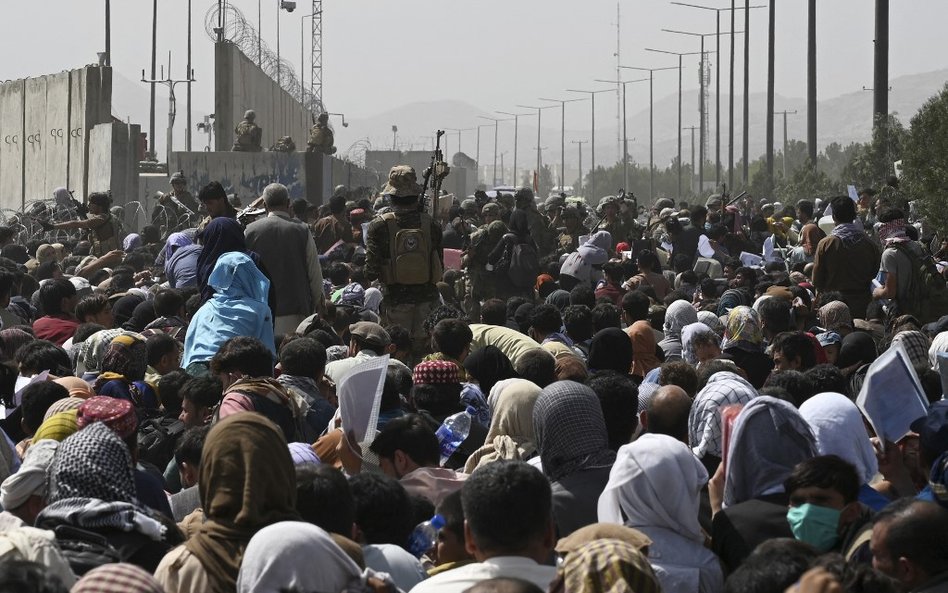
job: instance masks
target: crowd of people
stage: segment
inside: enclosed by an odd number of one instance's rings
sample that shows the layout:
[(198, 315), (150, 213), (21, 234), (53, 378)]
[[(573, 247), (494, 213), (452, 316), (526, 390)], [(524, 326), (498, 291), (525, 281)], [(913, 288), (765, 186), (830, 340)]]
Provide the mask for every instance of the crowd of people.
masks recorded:
[[(474, 194), (432, 215), (413, 169), (400, 165), (375, 197), (360, 196), (340, 186), (321, 207), (293, 199), (280, 183), (262, 189), (262, 211), (240, 218), (221, 184), (212, 181), (189, 200), (195, 228), (179, 230), (161, 222), (126, 236), (113, 218), (109, 194), (93, 194), (81, 219), (45, 223), (48, 229), (84, 229), (90, 239), (62, 244), (19, 241), (15, 227), (0, 227), (0, 592), (295, 593), (593, 593), (948, 592), (948, 413), (939, 354), (948, 353), (948, 316), (942, 316), (941, 248), (923, 225), (910, 222), (910, 206), (892, 182), (882, 191), (786, 205), (716, 195), (697, 205), (660, 199), (647, 210), (624, 196), (603, 198), (596, 206), (560, 195), (540, 202), (531, 190)], [(881, 438), (856, 401), (874, 364), (890, 348), (906, 353), (926, 407), (905, 435)], [(339, 405), (347, 378), (375, 363), (386, 370), (377, 392), (355, 393), (358, 405)], [(344, 431), (346, 412), (375, 405), (365, 438)], [(187, 194), (181, 177), (175, 179), (177, 203)]]

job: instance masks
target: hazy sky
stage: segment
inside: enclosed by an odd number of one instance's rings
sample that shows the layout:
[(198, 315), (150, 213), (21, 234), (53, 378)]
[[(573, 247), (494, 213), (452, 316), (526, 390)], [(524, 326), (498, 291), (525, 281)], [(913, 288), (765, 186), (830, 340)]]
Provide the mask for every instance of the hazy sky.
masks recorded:
[[(616, 2), (605, 0), (482, 0), (476, 2), (416, 0), (324, 0), (324, 98), (330, 110), (344, 112), (349, 120), (358, 120), (407, 103), (435, 99), (461, 99), (485, 111), (514, 110), (517, 103), (535, 103), (538, 97), (567, 97), (566, 88), (602, 88), (592, 79), (616, 77)], [(103, 0), (45, 0), (5, 5), (4, 61), (0, 67), (0, 80), (61, 71), (94, 62), (103, 45)], [(818, 8), (819, 97), (824, 99), (872, 85), (874, 20), (872, 0), (820, 0)], [(715, 25), (714, 12), (674, 6), (666, 0), (621, 0), (621, 62), (626, 65), (663, 67), (677, 63), (676, 58), (643, 52), (645, 46), (680, 51), (697, 51), (699, 39), (661, 32), (662, 27), (713, 33)], [(948, 37), (944, 33), (948, 4), (945, 0), (891, 0), (890, 77), (941, 69), (948, 66)], [(806, 72), (806, 0), (772, 0), (777, 2), (777, 93), (787, 96), (804, 96)], [(152, 3), (147, 0), (113, 0), (113, 67), (135, 81), (149, 65)], [(194, 86), (195, 113), (213, 111), (213, 47), (204, 30), (204, 16), (215, 1), (193, 0), (194, 67), (198, 81)], [(184, 77), (187, 0), (159, 0), (159, 63), (166, 62), (168, 50), (174, 53), (175, 77)], [(751, 10), (751, 91), (763, 91), (766, 81), (767, 9)], [(293, 14), (281, 13), (282, 51), (299, 70), (301, 16), (312, 12), (309, 3), (303, 0)], [(266, 0), (261, 30), (271, 47), (275, 46), (276, 0)], [(678, 90), (675, 73), (656, 73), (656, 98)], [(256, 23), (257, 1), (235, 0), (234, 4)], [(686, 87), (698, 87), (694, 58), (685, 73)], [(468, 127), (474, 120), (437, 123), (443, 127)], [(729, 0), (706, 0), (708, 6), (729, 7)], [(566, 125), (580, 125), (585, 110), (573, 110), (576, 121)], [(729, 12), (722, 12), (722, 30), (729, 28)], [(166, 102), (158, 105), (159, 120), (163, 123)], [(183, 120), (183, 94), (179, 94), (179, 121)], [(743, 29), (743, 11), (738, 11), (738, 30)], [(742, 68), (743, 51), (738, 52), (737, 67)], [(638, 78), (633, 71), (622, 72), (629, 78)], [(639, 94), (648, 87), (637, 84)], [(606, 120), (615, 110), (602, 113)]]

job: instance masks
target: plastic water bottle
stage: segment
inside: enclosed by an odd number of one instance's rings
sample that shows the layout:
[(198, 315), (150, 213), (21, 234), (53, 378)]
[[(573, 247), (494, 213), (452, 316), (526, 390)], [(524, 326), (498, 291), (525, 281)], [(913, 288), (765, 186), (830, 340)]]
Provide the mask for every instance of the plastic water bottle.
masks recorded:
[(409, 550), (415, 557), (420, 558), (433, 547), (436, 545), (438, 533), (445, 525), (445, 519), (440, 515), (436, 514), (429, 520), (418, 524), (409, 537)]
[(454, 453), (460, 445), (469, 435), (472, 421), (472, 415), (477, 411), (469, 405), (466, 410), (452, 415), (446, 418), (436, 433), (440, 445), (441, 457), (440, 463), (442, 467), (446, 462)]

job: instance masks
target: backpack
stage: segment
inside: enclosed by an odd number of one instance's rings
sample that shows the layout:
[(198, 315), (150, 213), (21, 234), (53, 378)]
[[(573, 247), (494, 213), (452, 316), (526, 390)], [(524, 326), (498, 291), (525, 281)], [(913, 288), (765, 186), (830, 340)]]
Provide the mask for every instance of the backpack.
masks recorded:
[(140, 426), (137, 437), (140, 458), (162, 469), (166, 468), (173, 457), (178, 440), (185, 430), (185, 424), (177, 418), (160, 417), (146, 420)]
[(512, 284), (518, 288), (528, 288), (533, 287), (540, 272), (540, 268), (539, 259), (536, 247), (528, 243), (518, 243), (511, 246), (510, 251), (509, 266), (507, 271), (508, 277)]
[(890, 246), (908, 257), (913, 266), (913, 274), (909, 285), (911, 298), (911, 303), (898, 302), (898, 314), (911, 314), (918, 318), (922, 323), (926, 323), (937, 320), (942, 316), (948, 314), (948, 284), (937, 268), (932, 258), (919, 246), (909, 243), (895, 243)]
[(56, 545), (76, 576), (80, 577), (95, 568), (108, 564), (124, 562), (131, 554), (123, 554), (109, 542), (105, 536), (94, 532), (68, 525), (63, 524), (55, 527), (54, 530)]
[(381, 216), (388, 226), (390, 242), (390, 256), (387, 266), (382, 269), (382, 280), (384, 284), (417, 285), (432, 284), (440, 280), (443, 272), (440, 258), (434, 254), (431, 234), (432, 218), (426, 213), (421, 214), (421, 228), (409, 228), (403, 229), (398, 226), (394, 213), (388, 213)]

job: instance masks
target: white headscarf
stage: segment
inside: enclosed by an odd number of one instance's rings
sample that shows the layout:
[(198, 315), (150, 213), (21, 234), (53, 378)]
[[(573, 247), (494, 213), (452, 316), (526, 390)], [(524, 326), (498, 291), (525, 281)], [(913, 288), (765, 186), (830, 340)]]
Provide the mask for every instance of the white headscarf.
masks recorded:
[(381, 291), (373, 286), (364, 291), (364, 309), (372, 312), (378, 315), (383, 296)]
[(264, 528), (252, 537), (244, 553), (237, 581), (237, 592), (242, 593), (278, 593), (282, 590), (291, 589), (302, 591), (336, 592), (344, 590), (354, 582), (359, 583), (362, 572), (352, 559), (335, 543), (327, 532), (312, 524), (293, 521), (277, 522)]
[(878, 463), (860, 412), (856, 405), (844, 395), (832, 392), (826, 392), (815, 395), (800, 406), (799, 412), (811, 429), (820, 455), (835, 455), (855, 466), (862, 482), (867, 485), (878, 472)]
[(663, 329), (666, 340), (671, 339), (676, 339), (680, 340), (682, 331), (684, 327), (690, 324), (698, 322), (698, 318), (697, 313), (691, 303), (685, 300), (674, 301), (667, 309)]
[(50, 439), (43, 439), (32, 444), (29, 448), (18, 471), (5, 479), (0, 486), (0, 503), (4, 509), (9, 510), (18, 508), (27, 501), (30, 496), (35, 495), (45, 498), (47, 491), (49, 470), (60, 442)]
[(707, 471), (685, 444), (667, 435), (645, 434), (631, 444), (620, 447), (607, 484), (598, 501), (598, 518), (600, 522), (624, 524), (636, 528), (657, 527), (667, 529), (695, 542), (703, 543), (704, 539), (698, 520), (699, 494), (708, 477)]
[(714, 331), (711, 327), (702, 322), (697, 322), (686, 325), (682, 331), (682, 356), (684, 361), (692, 365), (697, 365), (699, 361), (693, 342), (697, 337), (706, 335), (710, 337), (712, 341), (720, 343), (721, 339)]
[(948, 352), (948, 331), (944, 331), (936, 335), (931, 344), (928, 351), (928, 356), (930, 365), (933, 370), (937, 371), (939, 370), (938, 359), (938, 353), (943, 352)]
[(818, 455), (814, 438), (810, 429), (797, 410), (791, 404), (769, 396), (759, 396), (744, 406), (735, 421), (726, 457), (726, 472), (723, 506), (727, 507), (764, 495), (783, 492), (783, 483), (797, 464)]

